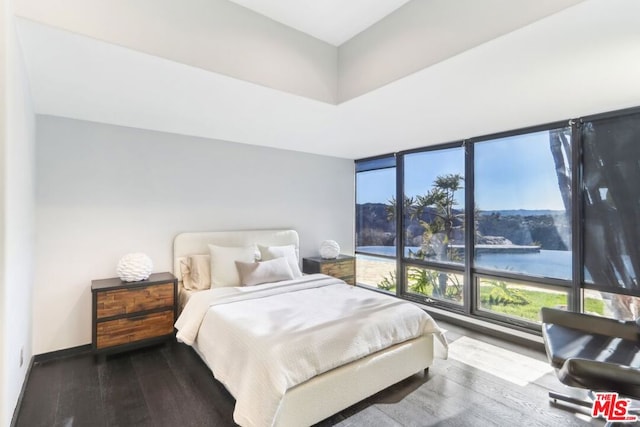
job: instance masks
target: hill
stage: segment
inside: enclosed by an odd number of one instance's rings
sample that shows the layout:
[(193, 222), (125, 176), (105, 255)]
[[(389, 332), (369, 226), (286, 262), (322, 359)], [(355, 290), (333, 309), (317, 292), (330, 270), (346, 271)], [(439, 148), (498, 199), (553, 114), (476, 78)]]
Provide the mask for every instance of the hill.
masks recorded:
[[(540, 245), (542, 249), (553, 250), (568, 250), (571, 240), (571, 229), (570, 224), (563, 211), (545, 210), (505, 210), (501, 211), (481, 211), (476, 219), (477, 225), (477, 232), (482, 236), (494, 236), (503, 237), (518, 245)], [(356, 206), (357, 213), (356, 230), (356, 246), (395, 246), (396, 229), (394, 221), (389, 221), (385, 203), (368, 203)], [(418, 219), (407, 219), (405, 223), (407, 244), (411, 246), (420, 246), (423, 230)], [(453, 238), (458, 241), (463, 241), (463, 223), (456, 224), (458, 229)], [(426, 210), (420, 219), (428, 222), (433, 219), (433, 211)]]

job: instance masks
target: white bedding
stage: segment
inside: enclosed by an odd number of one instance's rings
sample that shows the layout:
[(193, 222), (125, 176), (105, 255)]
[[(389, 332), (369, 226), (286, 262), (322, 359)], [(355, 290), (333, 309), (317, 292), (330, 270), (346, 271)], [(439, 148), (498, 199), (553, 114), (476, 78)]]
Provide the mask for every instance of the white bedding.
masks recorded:
[(315, 376), (401, 342), (433, 332), (446, 351), (446, 340), (432, 318), (411, 303), (348, 285), (340, 280), (317, 274), (278, 283), (248, 287), (218, 288), (196, 293), (189, 300), (176, 324), (178, 339), (190, 345), (194, 344), (199, 333), (207, 335), (207, 341), (215, 344), (200, 349), (217, 379), (222, 382), (236, 399), (234, 421), (243, 426), (271, 426), (277, 414), (279, 403), (287, 390)]
[(179, 281), (178, 284), (178, 314), (180, 314), (190, 298), (194, 294), (201, 291), (195, 291), (184, 288), (183, 282)]

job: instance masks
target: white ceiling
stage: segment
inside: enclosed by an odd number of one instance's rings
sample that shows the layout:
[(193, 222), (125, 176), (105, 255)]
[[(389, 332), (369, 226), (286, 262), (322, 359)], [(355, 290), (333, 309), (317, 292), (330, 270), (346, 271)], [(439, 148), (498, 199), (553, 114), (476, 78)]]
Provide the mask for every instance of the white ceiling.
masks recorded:
[(640, 105), (640, 87), (637, 83), (640, 66), (640, 3), (633, 0), (589, 0), (577, 5), (339, 105), (328, 104), (171, 61), (22, 19), (17, 24), (36, 113), (65, 117), (347, 158), (360, 158), (555, 121), (592, 113)]
[(268, 0), (229, 0), (235, 3), (250, 9), (274, 20), (317, 38), (335, 46), (339, 46), (367, 28), (385, 17), (409, 1), (410, 0)]

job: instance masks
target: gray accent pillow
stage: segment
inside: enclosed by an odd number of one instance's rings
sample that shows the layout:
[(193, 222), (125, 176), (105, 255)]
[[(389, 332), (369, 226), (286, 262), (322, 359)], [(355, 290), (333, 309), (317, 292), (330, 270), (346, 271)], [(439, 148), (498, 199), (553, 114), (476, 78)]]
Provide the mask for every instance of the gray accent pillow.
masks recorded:
[(293, 279), (294, 277), (288, 262), (284, 257), (258, 262), (249, 262), (235, 261), (241, 284), (247, 286), (251, 286), (265, 283), (269, 283)]

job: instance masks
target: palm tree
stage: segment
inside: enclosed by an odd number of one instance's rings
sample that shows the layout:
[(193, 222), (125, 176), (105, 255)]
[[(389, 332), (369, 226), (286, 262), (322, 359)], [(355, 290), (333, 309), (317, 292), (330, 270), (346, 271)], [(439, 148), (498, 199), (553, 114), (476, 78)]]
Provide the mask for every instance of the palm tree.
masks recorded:
[[(385, 206), (385, 210), (387, 217), (387, 221), (392, 222), (396, 217), (396, 199), (394, 195), (387, 202)], [(416, 217), (414, 208), (415, 202), (413, 197), (409, 197), (403, 196), (403, 212), (409, 213), (409, 214), (412, 219)]]
[[(424, 195), (416, 197), (415, 209), (418, 219), (422, 217), (426, 210), (434, 218), (430, 221), (424, 221), (422, 225), (424, 225), (427, 235), (423, 237), (431, 237), (435, 235), (442, 236), (441, 240), (440, 251), (435, 252), (440, 259), (451, 260), (455, 255), (451, 249), (450, 243), (453, 239), (453, 233), (455, 229), (461, 228), (464, 221), (464, 213), (461, 213), (455, 209), (458, 204), (455, 198), (455, 193), (463, 188), (462, 183), (464, 179), (460, 174), (447, 174), (436, 177), (431, 190)], [(428, 242), (423, 239), (424, 244)]]
[[(432, 219), (430, 221), (422, 220), (420, 222), (424, 229), (423, 238), (423, 246), (420, 252), (424, 256), (434, 256), (441, 260), (454, 260), (457, 256), (457, 252), (451, 246), (454, 230), (461, 228), (464, 221), (464, 214), (454, 209), (458, 204), (455, 198), (456, 192), (463, 189), (462, 184), (464, 178), (459, 174), (447, 174), (437, 176), (431, 189), (424, 195), (417, 196), (413, 209), (417, 218), (423, 218), (426, 212)], [(433, 287), (434, 296), (446, 297), (448, 275), (441, 272), (438, 276), (438, 285)]]
[[(423, 244), (419, 254), (422, 258), (433, 256), (440, 260), (454, 260), (457, 256), (457, 252), (451, 248), (450, 244), (455, 230), (462, 227), (465, 215), (455, 208), (458, 204), (455, 198), (456, 192), (463, 189), (462, 184), (464, 180), (463, 176), (459, 174), (448, 174), (437, 176), (430, 190), (424, 195), (414, 197), (403, 196), (403, 211), (409, 219), (418, 220), (423, 229), (422, 240)], [(433, 286), (433, 294), (442, 297), (446, 296), (447, 280), (447, 273), (439, 273), (437, 286)], [(393, 221), (396, 217), (396, 200), (393, 196), (386, 204), (385, 209), (388, 221)], [(430, 217), (430, 220), (425, 220), (425, 217)]]

